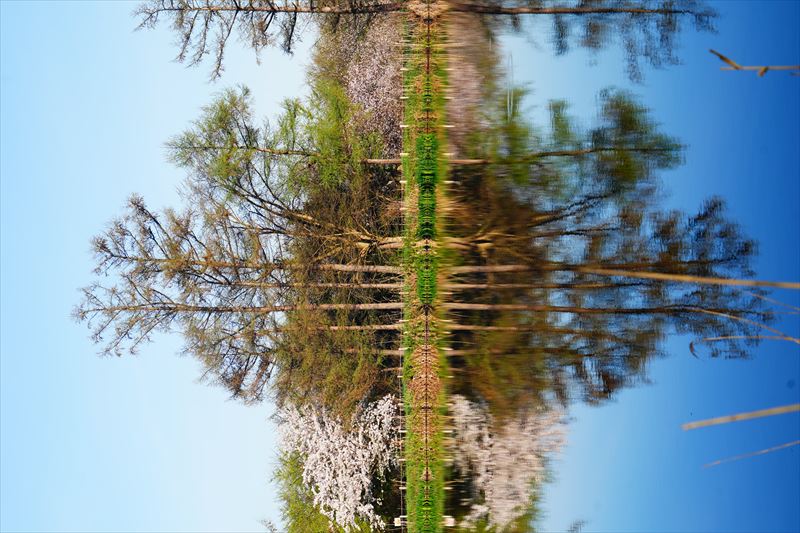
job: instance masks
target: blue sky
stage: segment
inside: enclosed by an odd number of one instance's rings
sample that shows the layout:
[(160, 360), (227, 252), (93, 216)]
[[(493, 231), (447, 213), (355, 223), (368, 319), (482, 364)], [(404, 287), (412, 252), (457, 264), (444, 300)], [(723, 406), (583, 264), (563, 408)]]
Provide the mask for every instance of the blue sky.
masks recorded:
[[(167, 336), (144, 348), (136, 358), (99, 359), (85, 329), (68, 319), (81, 287), (91, 279), (88, 239), (117, 214), (131, 192), (139, 192), (154, 207), (179, 204), (180, 172), (165, 163), (163, 142), (186, 126), (216, 91), (239, 82), (252, 87), (259, 115), (272, 114), (283, 97), (303, 93), (304, 46), (292, 60), (273, 50), (265, 53), (258, 67), (252, 53), (231, 47), (223, 80), (207, 84), (208, 69), (187, 69), (173, 62), (172, 36), (165, 30), (133, 32), (132, 3), (2, 2), (0, 6), (0, 295), (0, 510), (0, 531), (260, 531), (259, 520), (278, 517), (269, 477), (276, 451), (269, 406), (247, 407), (228, 400), (223, 390), (195, 383), (200, 370), (192, 359), (175, 356), (180, 342)], [(545, 530), (558, 532), (577, 519), (587, 520), (587, 531), (800, 531), (800, 452), (796, 448), (703, 471), (706, 462), (800, 438), (800, 417), (793, 415), (685, 433), (678, 427), (685, 421), (800, 401), (800, 353), (787, 343), (762, 344), (748, 361), (699, 361), (688, 354), (688, 338), (670, 342), (671, 357), (651, 365), (652, 384), (622, 393), (614, 403), (598, 408), (575, 408), (568, 446), (556, 465), (556, 481), (545, 489)], [(713, 47), (742, 63), (798, 63), (800, 10), (796, 2), (718, 3), (722, 15), (718, 34), (683, 35), (680, 55), (684, 64), (661, 71), (645, 70), (645, 83), (635, 87), (624, 80), (620, 53), (602, 53), (594, 64), (580, 51), (559, 59), (521, 39), (511, 39), (516, 81), (529, 81), (534, 91), (531, 102), (541, 106), (550, 98), (569, 98), (576, 116), (592, 118), (597, 90), (610, 85), (628, 87), (650, 105), (664, 130), (688, 144), (687, 164), (665, 176), (668, 205), (694, 211), (711, 194), (723, 195), (749, 234), (761, 241), (758, 276), (770, 279), (800, 280), (800, 167), (800, 80), (776, 72), (763, 77), (719, 71), (720, 62), (706, 51)], [(797, 335), (800, 324), (793, 316), (783, 328)], [(797, 293), (777, 295), (799, 306)]]
[(89, 239), (118, 214), (132, 191), (142, 194), (152, 207), (180, 204), (176, 190), (183, 175), (166, 162), (163, 142), (185, 128), (216, 91), (239, 82), (253, 88), (258, 114), (273, 114), (282, 98), (303, 93), (304, 46), (293, 60), (274, 50), (265, 52), (258, 67), (253, 53), (232, 47), (223, 80), (207, 84), (208, 69), (188, 69), (173, 61), (172, 35), (165, 29), (134, 33), (133, 2), (1, 2), (0, 6), (2, 127), (0, 131), (2, 191), (0, 380), (2, 484), (0, 488), (0, 529), (4, 531), (263, 531), (259, 520), (279, 517), (269, 481), (275, 454), (274, 428), (268, 420), (270, 406), (246, 407), (228, 400), (224, 390), (196, 383), (201, 370), (192, 358), (176, 357), (180, 341), (165, 336), (130, 358), (99, 358), (85, 328), (71, 321), (70, 311), (80, 298), (77, 289), (91, 281)]

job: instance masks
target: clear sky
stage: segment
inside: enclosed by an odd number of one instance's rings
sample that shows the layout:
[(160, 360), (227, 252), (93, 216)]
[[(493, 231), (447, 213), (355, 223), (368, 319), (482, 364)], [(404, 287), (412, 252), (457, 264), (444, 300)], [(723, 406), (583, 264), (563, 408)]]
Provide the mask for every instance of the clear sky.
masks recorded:
[(217, 90), (241, 82), (253, 88), (258, 113), (272, 115), (281, 99), (303, 92), (303, 66), (309, 56), (304, 45), (291, 60), (275, 50), (263, 54), (261, 67), (237, 42), (231, 49), (224, 78), (215, 84), (207, 84), (208, 68), (189, 69), (172, 61), (175, 51), (169, 30), (134, 32), (133, 2), (0, 2), (1, 126), (1, 332), (0, 531), (263, 531), (259, 520), (279, 517), (269, 480), (275, 455), (274, 427), (268, 422), (270, 406), (246, 407), (228, 400), (224, 390), (196, 383), (201, 371), (193, 359), (177, 356), (179, 340), (165, 337), (131, 358), (99, 358), (84, 326), (73, 323), (69, 313), (79, 299), (78, 288), (90, 282), (92, 262), (88, 240), (120, 212), (129, 193), (138, 192), (154, 207), (180, 204), (176, 189), (183, 175), (166, 162), (163, 142), (186, 127)]
[[(675, 338), (669, 342), (670, 357), (650, 365), (651, 384), (621, 393), (614, 402), (601, 407), (574, 408), (566, 450), (554, 466), (556, 481), (545, 488), (543, 530), (562, 531), (579, 519), (587, 522), (584, 531), (735, 532), (800, 531), (800, 447), (703, 470), (708, 462), (800, 439), (800, 417), (796, 414), (685, 432), (679, 426), (687, 421), (800, 402), (800, 349), (786, 341), (761, 344), (747, 361), (695, 359), (690, 355), (687, 338)], [(800, 5), (796, 2), (727, 2), (712, 3), (720, 12), (717, 34), (684, 33), (678, 52), (683, 64), (656, 71), (646, 68), (644, 84), (634, 85), (624, 77), (624, 60), (618, 51), (593, 57), (579, 50), (559, 59), (552, 56), (546, 39), (515, 38), (507, 40), (513, 59), (515, 81), (530, 83), (534, 116), (542, 117), (542, 106), (550, 98), (565, 98), (572, 102), (574, 114), (591, 124), (598, 90), (610, 86), (628, 88), (649, 106), (664, 131), (688, 145), (685, 165), (664, 175), (667, 207), (693, 211), (711, 194), (725, 197), (731, 214), (761, 246), (756, 271), (761, 279), (800, 281), (800, 78), (772, 71), (760, 79), (753, 73), (721, 72), (722, 63), (707, 51), (712, 47), (742, 64), (800, 64)], [(800, 318), (795, 314), (782, 322), (781, 329), (795, 335), (800, 334)], [(781, 301), (800, 306), (798, 291), (774, 294)]]
[[(85, 329), (68, 319), (81, 287), (92, 278), (88, 240), (118, 213), (131, 192), (141, 193), (152, 207), (178, 204), (180, 172), (165, 163), (163, 141), (185, 128), (215, 91), (240, 82), (253, 88), (258, 114), (272, 114), (283, 97), (301, 93), (307, 52), (301, 47), (293, 60), (269, 50), (258, 67), (252, 53), (232, 47), (223, 80), (207, 84), (208, 69), (187, 69), (173, 62), (172, 36), (164, 29), (133, 33), (132, 2), (0, 2), (0, 295), (0, 531), (260, 531), (260, 520), (279, 516), (269, 478), (276, 452), (269, 406), (247, 407), (228, 400), (224, 391), (196, 383), (199, 367), (192, 359), (176, 357), (180, 342), (166, 337), (144, 348), (136, 358), (99, 359)], [(586, 531), (800, 531), (800, 450), (794, 449), (704, 470), (703, 463), (800, 438), (800, 417), (793, 415), (685, 433), (678, 426), (691, 420), (800, 401), (800, 352), (788, 343), (763, 344), (748, 362), (696, 360), (689, 355), (687, 338), (670, 343), (671, 357), (651, 365), (652, 384), (621, 394), (616, 402), (599, 408), (576, 408), (565, 454), (556, 464), (556, 481), (545, 490), (546, 531), (560, 531), (578, 519), (587, 520)], [(800, 55), (799, 6), (796, 2), (720, 2), (719, 34), (684, 35), (679, 53), (685, 64), (655, 72), (646, 68), (644, 85), (632, 86), (624, 78), (619, 53), (602, 53), (593, 66), (582, 52), (554, 59), (543, 41), (541, 51), (521, 38), (512, 42), (516, 81), (530, 81), (535, 105), (552, 98), (570, 98), (577, 115), (591, 120), (597, 90), (610, 85), (629, 87), (652, 107), (664, 130), (689, 145), (686, 165), (666, 175), (669, 206), (695, 211), (706, 196), (721, 194), (749, 234), (761, 241), (758, 276), (771, 279), (800, 280), (800, 167), (800, 79), (774, 72), (760, 79), (751, 74), (723, 72), (707, 48), (715, 48), (742, 63), (797, 63)], [(793, 316), (783, 328), (797, 335), (800, 324)], [(797, 293), (777, 295), (786, 302), (800, 304)]]

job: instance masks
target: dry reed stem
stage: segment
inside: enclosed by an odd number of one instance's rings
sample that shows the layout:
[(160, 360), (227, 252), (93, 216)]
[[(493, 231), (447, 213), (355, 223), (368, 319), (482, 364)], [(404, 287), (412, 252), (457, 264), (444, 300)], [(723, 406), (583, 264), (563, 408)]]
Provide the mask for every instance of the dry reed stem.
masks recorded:
[(681, 425), (683, 430), (691, 430), (699, 428), (759, 418), (764, 417), (791, 413), (800, 411), (800, 403), (788, 405), (725, 416), (702, 420)]

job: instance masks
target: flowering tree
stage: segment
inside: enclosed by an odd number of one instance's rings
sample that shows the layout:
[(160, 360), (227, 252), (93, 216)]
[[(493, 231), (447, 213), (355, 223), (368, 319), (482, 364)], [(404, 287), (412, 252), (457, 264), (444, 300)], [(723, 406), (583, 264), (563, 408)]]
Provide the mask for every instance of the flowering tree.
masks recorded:
[(355, 414), (348, 428), (329, 414), (312, 406), (306, 406), (299, 409), (293, 406), (285, 408), (281, 415), (282, 446), (285, 452), (300, 454), (303, 458), (302, 481), (312, 489), (314, 505), (330, 520), (348, 531), (360, 529), (357, 520), (366, 522), (374, 529), (383, 529), (384, 524), (376, 512), (373, 503), (380, 504), (374, 497), (371, 490), (373, 480), (377, 479), (382, 481), (389, 468), (397, 464), (397, 449), (394, 443), (397, 431), (395, 398), (388, 395), (370, 404)]
[(454, 427), (453, 457), (455, 467), (462, 475), (470, 475), (475, 492), (474, 497), (476, 501), (462, 523), (462, 527), (472, 527), (479, 519), (486, 518), (488, 527), (502, 530), (526, 512), (535, 485), (543, 482), (546, 471), (546, 457), (559, 451), (564, 441), (563, 413), (558, 410), (527, 410), (498, 428), (486, 406), (472, 402), (459, 395), (453, 395), (450, 406)]

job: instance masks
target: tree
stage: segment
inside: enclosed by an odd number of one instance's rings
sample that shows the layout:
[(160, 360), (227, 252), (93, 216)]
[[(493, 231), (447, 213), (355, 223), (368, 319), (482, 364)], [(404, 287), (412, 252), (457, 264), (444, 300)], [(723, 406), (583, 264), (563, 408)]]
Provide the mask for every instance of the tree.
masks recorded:
[(356, 0), (320, 2), (300, 2), (279, 4), (266, 0), (149, 0), (139, 5), (133, 14), (141, 19), (138, 28), (154, 28), (162, 17), (169, 18), (177, 35), (179, 50), (176, 60), (197, 66), (209, 53), (214, 56), (211, 79), (219, 78), (223, 70), (225, 48), (234, 32), (258, 54), (262, 49), (278, 43), (285, 53), (290, 53), (303, 30), (304, 14), (328, 15), (335, 18), (348, 15), (367, 25), (372, 14), (393, 11), (400, 8), (400, 4)]
[(658, 131), (658, 126), (649, 115), (648, 109), (636, 101), (633, 96), (623, 91), (607, 89), (599, 94), (599, 124), (582, 135), (578, 133), (566, 113), (568, 105), (562, 101), (550, 102), (552, 142), (549, 150), (534, 153), (529, 157), (560, 160), (573, 167), (572, 175), (580, 178), (593, 173), (597, 181), (604, 184), (607, 189), (613, 190), (629, 187), (636, 181), (649, 182), (655, 179), (655, 172), (676, 167), (681, 161), (682, 146), (677, 140)]
[(451, 450), (455, 470), (462, 476), (461, 490), (471, 502), (459, 525), (465, 528), (474, 529), (480, 520), (488, 531), (509, 531), (518, 520), (526, 515), (532, 499), (546, 478), (546, 466), (550, 457), (560, 451), (564, 441), (563, 413), (557, 410), (525, 410), (503, 424), (498, 424), (484, 405), (469, 401), (466, 397), (456, 394), (449, 400), (449, 409), (453, 422), (453, 442)]
[(279, 457), (277, 465), (273, 475), (273, 481), (277, 482), (279, 488), (278, 493), (281, 503), (281, 512), (284, 524), (288, 533), (303, 533), (307, 532), (320, 533), (326, 533), (335, 527), (328, 518), (320, 512), (313, 502), (314, 494), (312, 488), (303, 481), (303, 466), (302, 457), (297, 453), (282, 453)]
[[(713, 20), (717, 13), (699, 0), (636, 0), (621, 2), (610, 0), (580, 0), (571, 2), (534, 2), (510, 5), (502, 1), (472, 2), (456, 2), (451, 5), (451, 10), (490, 15), (503, 15), (512, 17), (512, 26), (520, 27), (520, 17), (524, 15), (552, 16), (554, 48), (557, 54), (565, 54), (574, 40), (581, 46), (596, 51), (600, 50), (610, 41), (619, 39), (627, 55), (627, 70), (630, 78), (639, 81), (642, 77), (639, 59), (643, 58), (655, 67), (676, 63), (677, 59), (673, 53), (675, 46), (675, 36), (680, 32), (682, 20), (689, 19), (698, 31), (713, 31)], [(580, 36), (573, 37), (574, 26), (580, 26)]]
[[(712, 355), (744, 356), (759, 326), (771, 318), (759, 295), (732, 285), (713, 285), (638, 278), (636, 272), (651, 272), (717, 279), (750, 276), (749, 261), (755, 252), (754, 243), (742, 237), (740, 229), (725, 218), (722, 202), (712, 199), (694, 216), (655, 210), (646, 202), (622, 201), (629, 193), (597, 198), (577, 206), (571, 201), (558, 210), (550, 203), (544, 216), (522, 201), (515, 188), (483, 183), (481, 191), (462, 187), (471, 181), (455, 173), (463, 192), (454, 203), (448, 230), (457, 242), (457, 260), (466, 266), (450, 267), (450, 300), (442, 304), (456, 322), (451, 329), (453, 365), (463, 370), (456, 391), (478, 390), (494, 410), (511, 412), (531, 401), (543, 401), (542, 392), (549, 390), (564, 398), (575, 394), (593, 402), (612, 396), (617, 389), (643, 378), (647, 360), (661, 353), (660, 346), (669, 330), (701, 337), (722, 337), (713, 347)], [(594, 270), (606, 268), (631, 272), (633, 277), (597, 275)], [(479, 239), (475, 238), (475, 221), (480, 221)], [(467, 233), (471, 238), (457, 239)]]
[(482, 398), (499, 419), (513, 415), (526, 405), (579, 398), (595, 403), (612, 396), (618, 389), (646, 378), (647, 361), (662, 354), (663, 341), (669, 332), (687, 333), (700, 338), (715, 337), (711, 355), (745, 356), (761, 325), (771, 319), (759, 292), (744, 291), (735, 280), (752, 276), (749, 265), (756, 247), (726, 215), (721, 200), (709, 199), (696, 215), (660, 211), (656, 192), (660, 173), (681, 161), (681, 143), (659, 131), (645, 107), (624, 92), (601, 92), (598, 124), (581, 132), (561, 101), (552, 103), (550, 131), (538, 133), (517, 110), (510, 114), (498, 107), (490, 126), (475, 133), (480, 139), (472, 152), (482, 164), (454, 166), (451, 179), (459, 185), (448, 198), (445, 246), (453, 251), (445, 289), (450, 297), (441, 304), (448, 313), (453, 392)]
[(495, 112), (492, 117), (492, 133), (468, 153), (474, 159), (456, 160), (455, 164), (485, 165), (492, 164), (496, 173), (501, 172), (520, 184), (547, 188), (549, 197), (560, 191), (562, 199), (589, 192), (593, 195), (615, 193), (617, 189), (629, 187), (635, 182), (649, 183), (654, 179), (657, 172), (673, 168), (681, 163), (683, 147), (677, 140), (660, 132), (659, 126), (649, 115), (649, 111), (627, 92), (613, 89), (602, 90), (598, 96), (599, 108), (597, 123), (583, 132), (577, 127), (575, 119), (569, 115), (567, 102), (557, 100), (549, 102), (550, 120), (549, 131), (539, 132), (529, 123), (521, 110), (526, 91), (519, 89), (513, 89), (513, 112), (507, 113), (505, 103), (494, 106)]
[[(280, 397), (328, 399), (323, 405), (339, 405), (346, 414), (363, 398), (353, 394), (347, 402), (334, 402), (330, 390), (340, 390), (350, 372), (360, 368), (366, 390), (384, 391), (374, 339), (397, 340), (396, 329), (377, 330), (377, 326), (396, 323), (402, 304), (398, 300), (397, 255), (399, 224), (384, 212), (388, 198), (370, 193), (374, 186), (391, 178), (382, 168), (367, 169), (341, 153), (352, 154), (346, 142), (329, 149), (336, 120), (349, 122), (351, 115), (337, 90), (319, 90), (310, 103), (319, 112), (316, 118), (307, 117), (300, 102), (290, 102), (274, 127), (253, 127), (247, 90), (226, 91), (209, 106), (191, 129), (169, 142), (171, 158), (189, 171), (185, 198), (193, 208), (180, 213), (168, 209), (161, 215), (148, 209), (141, 198), (132, 197), (127, 214), (113, 223), (107, 232), (94, 240), (98, 274), (116, 276), (117, 282), (109, 286), (94, 284), (84, 291), (85, 298), (76, 315), (93, 323), (95, 341), (108, 340), (103, 352), (119, 354), (149, 339), (153, 331), (179, 330), (186, 340), (186, 350), (206, 363), (209, 377), (224, 384), (235, 395), (249, 401), (260, 400), (269, 381), (287, 385)], [(285, 341), (291, 336), (298, 346), (309, 345), (308, 338), (337, 338), (338, 351), (326, 352), (326, 366), (299, 365), (307, 371), (298, 373), (298, 350)], [(361, 357), (338, 357), (351, 350)], [(326, 182), (322, 177), (324, 167), (331, 176)], [(293, 395), (286, 392), (304, 383)], [(280, 380), (273, 372), (280, 366)]]
[(375, 308), (392, 310), (392, 305), (350, 303), (332, 304), (305, 303), (291, 292), (302, 292), (290, 285), (292, 265), (270, 255), (266, 243), (254, 228), (239, 227), (221, 211), (203, 213), (205, 219), (201, 225), (190, 211), (180, 214), (167, 210), (163, 219), (147, 209), (140, 197), (132, 197), (128, 214), (114, 222), (106, 233), (94, 240), (98, 274), (115, 273), (120, 281), (112, 286), (93, 285), (84, 290), (85, 301), (77, 310), (77, 317), (94, 322), (94, 339), (98, 342), (111, 333), (103, 352), (120, 354), (126, 344), (132, 352), (155, 331), (165, 331), (178, 327), (184, 334), (187, 351), (199, 357), (234, 394), (258, 400), (272, 371), (275, 336), (280, 324), (279, 314), (291, 311)]
[(280, 413), (283, 451), (291, 456), (295, 454), (302, 463), (302, 481), (310, 488), (315, 508), (332, 522), (346, 531), (361, 531), (364, 524), (381, 531), (385, 524), (375, 510), (375, 505), (381, 502), (375, 494), (374, 480), (383, 481), (386, 475), (397, 463), (397, 449), (395, 445), (397, 434), (397, 406), (395, 397), (387, 396), (369, 405), (355, 414), (347, 427), (324, 411), (310, 406), (300, 409), (290, 406)]
[(280, 224), (269, 223), (271, 232), (286, 233), (291, 227), (302, 233), (305, 245), (334, 249), (334, 243), (356, 251), (350, 258), (364, 263), (365, 256), (380, 250), (391, 250), (399, 247), (397, 214), (387, 213), (387, 206), (398, 200), (398, 191), (391, 186), (396, 171), (379, 166), (364, 167), (370, 156), (380, 153), (380, 141), (373, 136), (359, 136), (357, 126), (364, 118), (348, 100), (338, 85), (322, 80), (312, 80), (312, 93), (307, 103), (291, 100), (284, 103), (284, 109), (273, 126), (267, 121), (262, 128), (253, 124), (249, 91), (245, 88), (225, 91), (203, 110), (201, 118), (191, 128), (168, 143), (171, 159), (190, 172), (191, 178), (213, 202), (226, 204), (238, 216), (255, 219), (262, 226), (265, 218), (282, 220)]
[[(264, 48), (277, 44), (289, 54), (304, 30), (305, 16), (321, 17), (322, 26), (335, 30), (344, 25), (344, 31), (362, 35), (376, 16), (397, 12), (408, 7), (400, 2), (357, 0), (279, 4), (265, 0), (151, 0), (141, 3), (134, 13), (140, 20), (139, 28), (155, 28), (160, 18), (170, 18), (180, 48), (176, 60), (197, 66), (209, 53), (214, 57), (211, 78), (218, 79), (223, 70), (225, 48), (234, 32), (258, 54)], [(643, 0), (620, 3), (607, 0), (581, 1), (575, 2), (536, 2), (530, 5), (508, 5), (501, 1), (477, 2), (448, 2), (445, 9), (488, 16), (495, 15), (511, 16), (513, 27), (519, 28), (521, 15), (545, 15), (553, 18), (555, 52), (562, 54), (569, 50), (573, 27), (579, 22), (583, 34), (577, 39), (579, 45), (594, 50), (602, 49), (609, 40), (619, 37), (627, 54), (629, 76), (636, 80), (641, 79), (640, 56), (656, 67), (678, 61), (673, 54), (675, 35), (679, 32), (681, 19), (691, 19), (696, 29), (703, 31), (713, 30), (712, 22), (717, 14), (698, 0)]]
[(249, 89), (243, 86), (223, 91), (208, 105), (203, 108), (201, 116), (191, 128), (167, 142), (170, 157), (176, 165), (189, 169), (196, 176), (226, 184), (233, 177), (253, 172), (263, 179), (272, 174), (295, 193), (298, 188), (308, 188), (359, 179), (371, 171), (364, 166), (381, 162), (382, 142), (377, 135), (359, 135), (359, 125), (368, 119), (358, 107), (350, 102), (341, 86), (323, 79), (311, 80), (312, 94), (306, 103), (296, 99), (286, 99), (274, 125), (267, 121), (260, 127), (255, 124), (252, 115), (252, 98)]
[(340, 311), (336, 313), (305, 311), (288, 315), (275, 351), (277, 364), (279, 369), (271, 386), (277, 405), (301, 407), (312, 404), (347, 421), (364, 402), (390, 394), (396, 390), (397, 381), (387, 369), (397, 365), (397, 359), (383, 354), (383, 348), (396, 346), (399, 341), (399, 331), (378, 331), (345, 329), (351, 324), (385, 324), (386, 318), (379, 315), (383, 311), (363, 312)]

